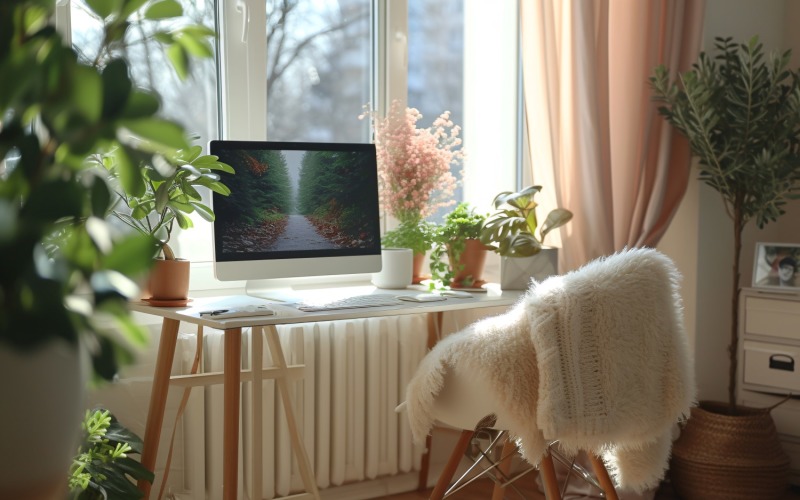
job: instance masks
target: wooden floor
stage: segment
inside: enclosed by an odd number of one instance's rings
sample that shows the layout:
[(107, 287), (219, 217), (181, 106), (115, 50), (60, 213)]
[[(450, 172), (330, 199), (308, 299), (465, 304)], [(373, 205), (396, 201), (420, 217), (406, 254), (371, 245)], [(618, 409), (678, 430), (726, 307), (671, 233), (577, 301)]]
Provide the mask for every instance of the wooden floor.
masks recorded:
[[(511, 489), (506, 490), (505, 500), (545, 500), (544, 494), (540, 493), (536, 484), (536, 471), (523, 477), (516, 483), (522, 495)], [(470, 485), (449, 498), (455, 500), (483, 500), (490, 499), (493, 491), (493, 483), (487, 479), (482, 479)], [(428, 499), (433, 489), (422, 491), (416, 491), (383, 497), (388, 500), (413, 500)], [(668, 482), (664, 482), (656, 494), (654, 500), (680, 500), (680, 498), (674, 491)], [(800, 487), (794, 487), (785, 494), (782, 500), (800, 500)]]

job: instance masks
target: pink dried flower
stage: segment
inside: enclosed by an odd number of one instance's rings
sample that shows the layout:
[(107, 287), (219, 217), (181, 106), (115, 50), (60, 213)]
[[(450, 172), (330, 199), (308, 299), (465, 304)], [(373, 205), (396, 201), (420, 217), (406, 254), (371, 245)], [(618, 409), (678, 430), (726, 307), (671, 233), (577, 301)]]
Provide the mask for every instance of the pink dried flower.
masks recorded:
[(369, 117), (372, 121), (377, 154), (381, 204), (386, 211), (400, 221), (417, 220), (427, 217), (440, 208), (455, 204), (453, 197), (457, 182), (450, 170), (451, 165), (457, 165), (464, 159), (464, 153), (461, 148), (460, 127), (453, 124), (448, 110), (435, 119), (431, 127), (418, 129), (416, 124), (423, 117), (416, 108), (401, 109), (399, 101), (394, 100), (385, 119), (380, 117), (366, 105), (365, 111), (359, 118)]

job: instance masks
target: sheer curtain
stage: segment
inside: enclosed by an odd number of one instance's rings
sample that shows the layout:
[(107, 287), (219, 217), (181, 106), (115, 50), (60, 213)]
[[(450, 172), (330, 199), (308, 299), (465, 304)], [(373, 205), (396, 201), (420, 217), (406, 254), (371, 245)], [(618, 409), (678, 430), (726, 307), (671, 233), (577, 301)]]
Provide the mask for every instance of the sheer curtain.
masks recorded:
[(561, 231), (561, 271), (571, 270), (595, 258), (629, 246), (655, 246), (666, 229), (685, 192), (690, 173), (688, 144), (659, 116), (647, 82), (655, 66), (662, 63), (674, 71), (686, 71), (699, 54), (705, 0), (521, 0), (520, 5), (525, 109), (528, 127), (528, 145), (534, 183), (544, 185), (541, 202), (544, 209), (560, 206), (571, 210), (576, 216)]

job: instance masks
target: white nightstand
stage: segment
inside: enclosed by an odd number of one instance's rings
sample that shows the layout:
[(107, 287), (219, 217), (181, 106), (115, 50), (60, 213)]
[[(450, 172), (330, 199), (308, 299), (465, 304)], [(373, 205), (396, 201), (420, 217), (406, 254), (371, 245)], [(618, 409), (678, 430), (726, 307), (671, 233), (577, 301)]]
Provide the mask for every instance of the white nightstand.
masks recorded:
[(740, 298), (737, 399), (738, 404), (755, 407), (770, 407), (790, 394), (797, 396), (771, 411), (785, 451), (791, 458), (791, 482), (800, 485), (800, 292), (744, 288)]

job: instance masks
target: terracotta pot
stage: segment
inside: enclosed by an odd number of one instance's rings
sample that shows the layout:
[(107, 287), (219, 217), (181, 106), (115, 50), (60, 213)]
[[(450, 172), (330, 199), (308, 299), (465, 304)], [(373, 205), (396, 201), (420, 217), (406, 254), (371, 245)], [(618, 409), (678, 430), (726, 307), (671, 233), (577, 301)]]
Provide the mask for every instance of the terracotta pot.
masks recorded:
[[(465, 241), (465, 248), (460, 257), (459, 264), (463, 266), (454, 278), (451, 284), (453, 286), (478, 286), (482, 283), (482, 276), (488, 251), (488, 247), (476, 239), (469, 239)], [(469, 283), (463, 284), (464, 280), (469, 280)]]
[(160, 259), (156, 259), (148, 281), (148, 288), (151, 295), (151, 300), (162, 301), (179, 301), (188, 299), (190, 268), (190, 261), (182, 259), (168, 260)]
[(413, 265), (412, 284), (420, 284), (423, 280), (430, 279), (430, 274), (423, 274), (423, 268), (425, 263), (426, 255), (425, 253), (417, 253), (415, 252), (413, 256)]

